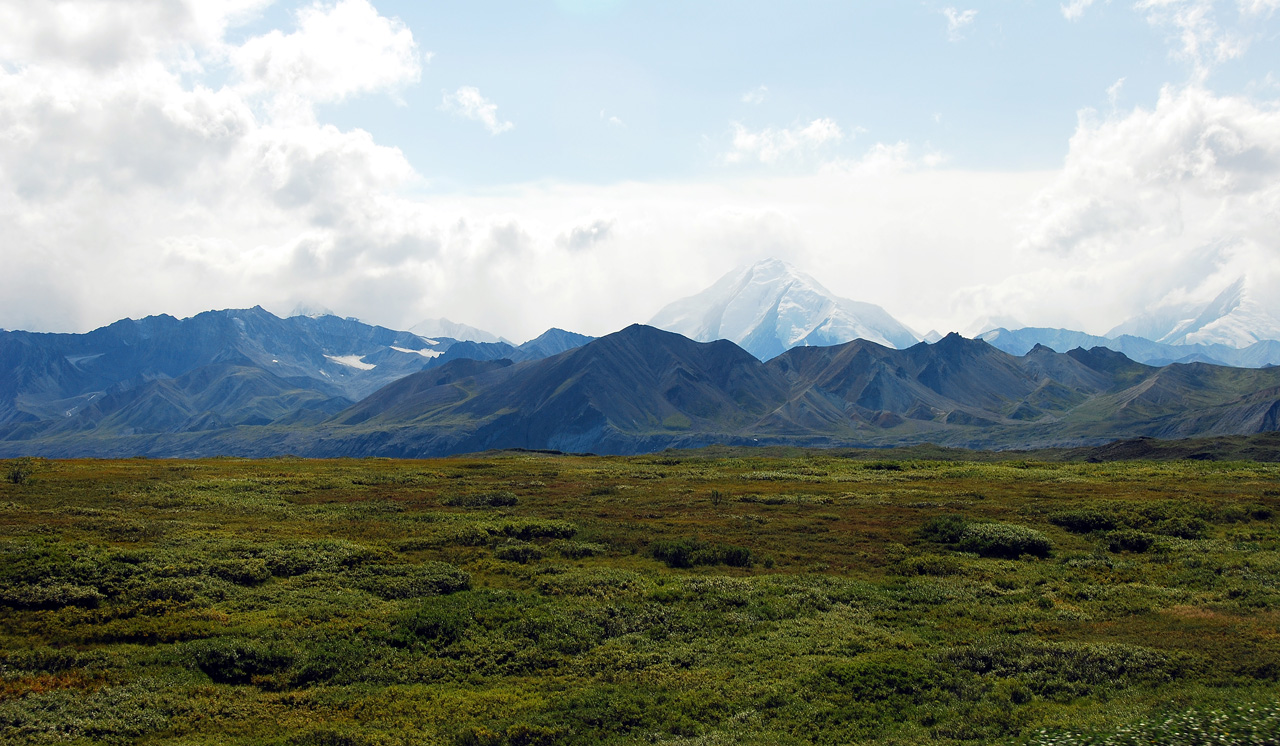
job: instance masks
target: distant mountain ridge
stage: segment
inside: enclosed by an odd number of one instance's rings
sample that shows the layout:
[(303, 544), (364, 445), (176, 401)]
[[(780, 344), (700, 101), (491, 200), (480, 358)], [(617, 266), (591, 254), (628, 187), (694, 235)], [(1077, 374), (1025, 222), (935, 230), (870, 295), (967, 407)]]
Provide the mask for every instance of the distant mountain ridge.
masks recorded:
[(23, 441), (0, 440), (0, 452), (54, 455), (179, 455), (433, 456), (498, 448), (525, 448), (622, 454), (711, 444), (900, 445), (924, 443), (987, 448), (1095, 445), (1123, 438), (1247, 434), (1280, 430), (1280, 369), (1240, 369), (1197, 363), (1150, 367), (1103, 347), (1059, 353), (1040, 345), (1019, 357), (955, 334), (900, 350), (861, 340), (828, 347), (796, 347), (764, 363), (729, 341), (702, 343), (647, 326), (636, 325), (550, 357), (527, 361), (459, 359), (408, 375), (319, 423), (294, 426), (275, 423), (196, 431), (111, 436), (62, 432)]
[(1265, 293), (1260, 292), (1247, 277), (1241, 277), (1229, 285), (1212, 300), (1203, 304), (1181, 304), (1156, 308), (1127, 321), (1108, 332), (1107, 337), (1131, 335), (1170, 345), (1220, 345), (1241, 348), (1246, 348), (1259, 342), (1280, 340), (1280, 320), (1275, 313), (1274, 298), (1270, 308), (1261, 300)]
[(768, 259), (729, 273), (701, 293), (671, 303), (653, 316), (650, 325), (700, 341), (727, 339), (736, 343), (761, 360), (768, 360), (791, 348), (799, 346), (825, 346), (861, 339), (900, 348), (919, 342), (919, 336), (878, 306), (837, 297), (812, 277), (777, 259)]
[(446, 337), (430, 338), (329, 315), (296, 315), (283, 320), (259, 307), (206, 312), (181, 320), (165, 315), (122, 320), (85, 334), (46, 334), (17, 331), (0, 333), (0, 438), (18, 440), (91, 432), (104, 436), (143, 433), (203, 432), (227, 427), (268, 425), (292, 426), (320, 422), (392, 382), (417, 371), (463, 357), (524, 360), (546, 357), (591, 338), (554, 329), (518, 348), (505, 343), (460, 342)]
[(1014, 330), (1000, 328), (987, 331), (977, 337), (1010, 354), (1023, 355), (1039, 344), (1063, 353), (1078, 347), (1084, 348), (1103, 347), (1120, 352), (1139, 362), (1158, 366), (1173, 363), (1203, 362), (1226, 366), (1258, 368), (1270, 365), (1280, 365), (1280, 341), (1269, 340), (1259, 341), (1241, 349), (1223, 344), (1167, 344), (1128, 334), (1112, 337), (1102, 337), (1065, 329), (1027, 327)]

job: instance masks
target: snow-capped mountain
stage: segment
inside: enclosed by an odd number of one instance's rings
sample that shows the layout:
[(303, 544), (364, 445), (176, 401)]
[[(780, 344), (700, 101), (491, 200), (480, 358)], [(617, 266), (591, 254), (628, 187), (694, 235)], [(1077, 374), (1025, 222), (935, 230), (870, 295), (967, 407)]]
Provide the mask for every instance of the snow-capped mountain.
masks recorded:
[(1280, 340), (1280, 320), (1273, 310), (1259, 300), (1265, 296), (1244, 276), (1230, 285), (1209, 303), (1166, 306), (1135, 317), (1108, 332), (1107, 337), (1116, 337), (1127, 334), (1141, 337), (1165, 344), (1177, 345), (1198, 344), (1222, 344), (1237, 348), (1244, 348), (1264, 340)]
[(777, 259), (768, 259), (729, 273), (703, 292), (674, 302), (655, 315), (649, 324), (700, 341), (730, 339), (761, 360), (768, 360), (793, 347), (834, 345), (860, 338), (891, 347), (904, 348), (919, 342), (919, 336), (876, 305), (837, 297), (812, 277)]
[(460, 341), (470, 341), (486, 343), (510, 342), (496, 335), (469, 325), (453, 322), (446, 318), (426, 319), (412, 327), (408, 331), (423, 337), (445, 337)]

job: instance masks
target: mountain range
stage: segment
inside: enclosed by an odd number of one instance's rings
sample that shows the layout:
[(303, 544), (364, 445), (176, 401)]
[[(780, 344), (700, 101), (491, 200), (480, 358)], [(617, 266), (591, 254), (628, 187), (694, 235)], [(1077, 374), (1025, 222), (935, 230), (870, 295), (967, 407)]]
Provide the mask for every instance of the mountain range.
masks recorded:
[(0, 332), (0, 438), (27, 439), (84, 433), (100, 435), (201, 432), (239, 426), (299, 426), (321, 422), (390, 383), (412, 373), (460, 359), (532, 360), (559, 353), (591, 338), (555, 329), (518, 347), (502, 342), (485, 343), (419, 336), (329, 315), (278, 317), (259, 307), (241, 310), (210, 311), (181, 321), (168, 315), (123, 320), (85, 334), (43, 334), (18, 331)]
[[(499, 448), (520, 448), (622, 454), (719, 443), (824, 446), (884, 446), (922, 443), (989, 448), (1065, 446), (1104, 443), (1121, 438), (1249, 434), (1280, 429), (1280, 369), (1239, 369), (1200, 363), (1147, 366), (1105, 348), (1058, 353), (1040, 345), (1019, 357), (955, 334), (900, 350), (861, 340), (828, 347), (796, 347), (764, 363), (729, 340), (702, 343), (648, 326), (635, 325), (552, 356), (524, 361), (457, 359), (406, 376), (318, 421), (277, 420), (262, 424), (144, 432), (54, 429), (24, 438), (21, 426), (4, 428), (0, 454), (124, 456), (278, 455), (427, 457)], [(190, 395), (200, 385), (190, 378), (167, 382)]]
[[(703, 292), (669, 305), (654, 320), (681, 333), (638, 324), (598, 339), (554, 328), (520, 346), (442, 318), (414, 328), (449, 332), (472, 339), (388, 329), (317, 309), (281, 319), (260, 308), (206, 312), (187, 319), (159, 316), (121, 321), (82, 335), (0, 331), (0, 455), (102, 456), (299, 455), (328, 456), (435, 456), (497, 447), (630, 453), (714, 443), (879, 446), (933, 443), (965, 447), (1012, 448), (1099, 444), (1122, 438), (1252, 434), (1280, 429), (1280, 367), (1280, 342), (1267, 338), (1266, 316), (1245, 282), (1236, 283), (1212, 302), (1134, 321), (1128, 328), (1162, 336), (1160, 342), (1129, 333), (1103, 338), (1061, 328), (992, 329), (973, 339), (930, 332), (925, 343), (880, 307), (835, 297), (815, 279), (782, 262), (767, 260), (731, 273)], [(1190, 340), (1225, 335), (1248, 345)]]

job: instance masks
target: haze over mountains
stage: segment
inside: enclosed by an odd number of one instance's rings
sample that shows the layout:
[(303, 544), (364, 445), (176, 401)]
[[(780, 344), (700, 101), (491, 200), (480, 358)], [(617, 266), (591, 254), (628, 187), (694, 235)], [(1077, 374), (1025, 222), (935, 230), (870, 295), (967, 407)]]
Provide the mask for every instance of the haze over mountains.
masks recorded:
[[(684, 335), (637, 324), (598, 340), (555, 328), (521, 345), (392, 330), (316, 311), (281, 319), (260, 308), (206, 312), (182, 321), (166, 315), (121, 321), (83, 335), (0, 331), (0, 455), (381, 455), (426, 456), (507, 447), (623, 453), (714, 443), (790, 443), (806, 445), (888, 445), (933, 442), (974, 448), (1096, 444), (1124, 437), (1244, 434), (1280, 429), (1280, 367), (1280, 343), (1269, 338), (1268, 316), (1241, 281), (1211, 303), (1134, 321), (1124, 328), (1162, 334), (1163, 342), (1125, 333), (1109, 339), (1061, 329), (994, 329), (971, 341), (953, 333), (924, 342), (880, 307), (835, 297), (813, 278), (775, 259), (732, 272), (703, 293), (672, 303), (654, 318)], [(437, 319), (430, 328), (486, 339), (480, 330)], [(1253, 343), (1243, 346), (1186, 340), (1224, 338)]]

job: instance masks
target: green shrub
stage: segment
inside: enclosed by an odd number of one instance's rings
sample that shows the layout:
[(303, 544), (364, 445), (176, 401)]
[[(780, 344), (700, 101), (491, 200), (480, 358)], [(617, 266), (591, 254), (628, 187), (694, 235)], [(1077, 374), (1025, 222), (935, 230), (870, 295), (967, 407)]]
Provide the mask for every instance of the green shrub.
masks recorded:
[(964, 529), (957, 544), (959, 549), (978, 554), (984, 557), (994, 557), (1015, 559), (1023, 555), (1030, 555), (1043, 558), (1049, 555), (1052, 545), (1046, 536), (1039, 531), (1015, 524), (989, 523), (971, 524)]
[(454, 566), (444, 562), (427, 562), (419, 565), (377, 565), (364, 568), (357, 583), (362, 589), (388, 600), (412, 598), (441, 595), (469, 589), (471, 585), (470, 575)]
[(957, 559), (952, 557), (929, 554), (909, 557), (898, 563), (897, 570), (902, 575), (948, 576), (962, 574), (964, 568)]
[(684, 538), (674, 540), (654, 542), (649, 547), (650, 555), (674, 568), (685, 568), (708, 565), (726, 565), (734, 567), (751, 567), (755, 561), (754, 553), (749, 548), (726, 544), (712, 544), (696, 538)]
[(1112, 552), (1121, 552), (1125, 551), (1139, 553), (1145, 552), (1155, 544), (1157, 537), (1136, 529), (1121, 529), (1109, 532), (1106, 536), (1107, 548)]
[(369, 641), (342, 637), (327, 637), (307, 645), (304, 653), (297, 661), (289, 676), (289, 683), (294, 686), (302, 686), (319, 683), (347, 684), (356, 683), (364, 679), (364, 670), (368, 663), (370, 650)]
[(36, 468), (36, 460), (28, 457), (11, 460), (5, 467), (6, 481), (12, 484), (19, 485), (26, 485), (34, 482), (33, 478)]
[(236, 584), (243, 585), (256, 585), (272, 578), (266, 560), (259, 558), (250, 559), (233, 559), (214, 562), (210, 567), (210, 574)]
[(567, 559), (580, 559), (607, 554), (608, 548), (599, 544), (578, 541), (556, 540), (551, 543), (550, 548)]
[(966, 528), (970, 525), (970, 521), (962, 515), (954, 514), (948, 514), (931, 518), (923, 524), (920, 530), (920, 535), (927, 540), (943, 544), (955, 544), (959, 541)]
[(577, 527), (568, 521), (558, 520), (532, 520), (520, 522), (507, 522), (489, 528), (490, 533), (527, 541), (535, 538), (568, 539), (573, 537), (577, 532)]
[(1173, 517), (1157, 523), (1152, 529), (1157, 534), (1185, 539), (1198, 539), (1203, 537), (1208, 530), (1208, 523), (1202, 519), (1191, 517)]
[(535, 544), (516, 540), (510, 540), (494, 549), (494, 556), (500, 560), (516, 562), (523, 564), (540, 559), (544, 556), (542, 548)]
[(276, 644), (263, 641), (232, 637), (219, 637), (189, 643), (187, 649), (191, 662), (214, 681), (219, 683), (242, 684), (251, 683), (256, 679), (280, 673), (293, 664), (294, 657), (293, 653)]
[(508, 507), (517, 505), (519, 501), (517, 496), (509, 491), (497, 491), (480, 494), (460, 494), (448, 496), (443, 502), (444, 505), (454, 507)]
[(453, 604), (430, 603), (419, 606), (404, 613), (396, 622), (394, 640), (401, 644), (428, 643), (441, 647), (449, 645), (461, 639), (473, 623), (474, 619), (469, 609)]
[(1124, 687), (1140, 683), (1155, 684), (1172, 681), (1183, 673), (1184, 665), (1180, 660), (1160, 651), (1124, 644), (1066, 643), (1015, 639), (990, 644), (956, 648), (941, 653), (938, 660), (964, 670), (998, 679), (1016, 679), (1024, 683), (1038, 696), (1064, 701), (1088, 694), (1097, 687)]
[(1114, 517), (1096, 510), (1086, 509), (1056, 513), (1050, 516), (1048, 521), (1073, 533), (1084, 534), (1102, 530), (1111, 530), (1117, 528), (1117, 523)]
[(95, 608), (105, 599), (104, 595), (95, 588), (64, 582), (33, 583), (14, 584), (0, 588), (0, 605), (18, 609), (58, 609), (68, 607)]

